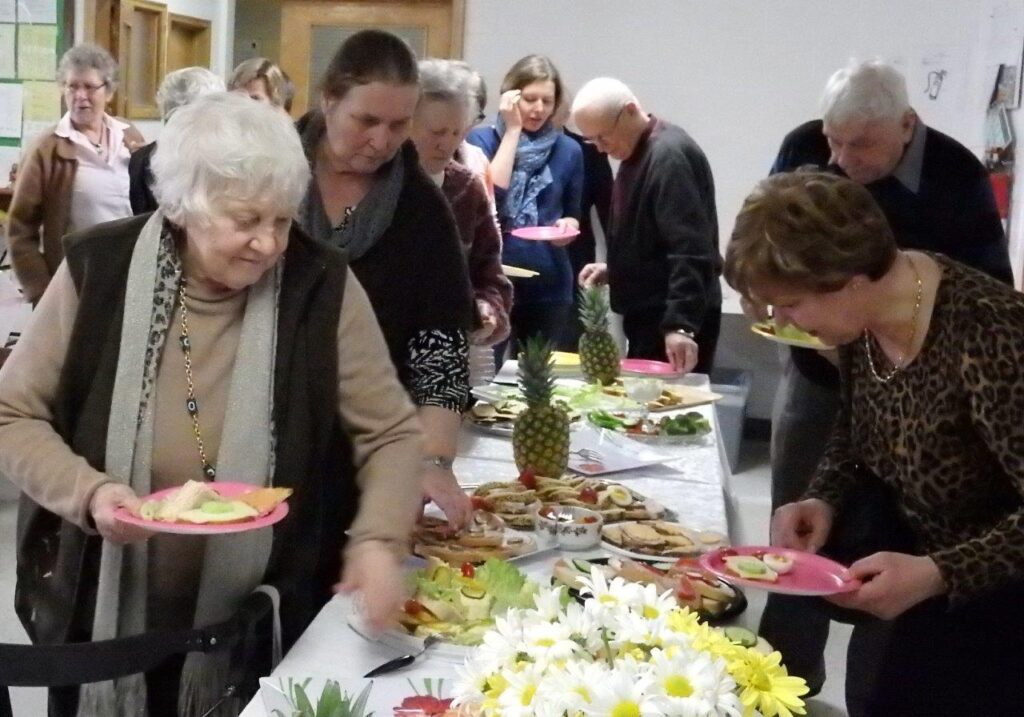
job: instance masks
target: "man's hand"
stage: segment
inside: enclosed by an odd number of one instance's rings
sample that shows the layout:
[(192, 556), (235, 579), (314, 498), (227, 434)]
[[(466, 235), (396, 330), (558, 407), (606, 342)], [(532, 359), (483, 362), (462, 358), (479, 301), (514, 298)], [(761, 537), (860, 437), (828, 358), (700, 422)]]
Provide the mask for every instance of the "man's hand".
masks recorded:
[(585, 288), (607, 284), (607, 264), (602, 262), (586, 264), (581, 270), (578, 276), (578, 281), (579, 285)]
[(850, 577), (864, 583), (857, 591), (826, 597), (829, 601), (842, 607), (865, 611), (884, 620), (892, 620), (915, 605), (929, 598), (945, 593), (947, 589), (938, 567), (930, 557), (888, 552), (879, 552), (857, 561), (848, 570)]
[(670, 332), (665, 334), (664, 342), (666, 354), (675, 371), (683, 373), (689, 373), (697, 363), (699, 351), (696, 342), (692, 339), (677, 332)]
[(519, 130), (522, 128), (522, 116), (519, 103), (522, 94), (520, 90), (510, 90), (505, 92), (500, 96), (499, 103), (499, 112), (504, 122), (506, 129)]
[(831, 531), (834, 519), (834, 510), (831, 505), (819, 499), (810, 499), (783, 505), (774, 512), (771, 522), (771, 541), (772, 545), (815, 553), (824, 545)]
[(112, 482), (103, 484), (96, 489), (90, 502), (89, 511), (97, 530), (103, 538), (117, 544), (124, 544), (146, 540), (154, 534), (150, 531), (117, 520), (114, 516), (114, 511), (122, 507), (134, 513), (138, 512), (141, 501), (128, 486), (120, 483)]
[(571, 235), (563, 239), (555, 239), (551, 241), (552, 245), (559, 247), (565, 246), (571, 243), (578, 237), (579, 227), (579, 221), (571, 217), (563, 217), (555, 221), (554, 226), (563, 232)]
[(445, 470), (438, 466), (429, 466), (423, 473), (423, 483), (425, 495), (435, 502), (442, 510), (453, 528), (462, 528), (468, 523), (472, 513), (472, 507), (471, 500), (459, 485), (457, 479), (450, 470)]
[(346, 594), (358, 592), (362, 599), (360, 607), (368, 626), (375, 631), (382, 631), (392, 624), (405, 597), (404, 583), (400, 564), (396, 555), (383, 542), (371, 540), (356, 544), (347, 550), (341, 583), (334, 586), (335, 591)]

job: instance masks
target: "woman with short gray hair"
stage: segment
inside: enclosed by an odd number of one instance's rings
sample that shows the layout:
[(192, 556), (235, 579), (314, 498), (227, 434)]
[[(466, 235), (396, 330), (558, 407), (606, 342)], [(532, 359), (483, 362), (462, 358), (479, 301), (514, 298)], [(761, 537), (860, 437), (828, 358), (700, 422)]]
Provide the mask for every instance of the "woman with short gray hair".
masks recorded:
[[(280, 592), (284, 648), (288, 648), (337, 588), (373, 596), (362, 603), (370, 623), (380, 628), (396, 613), (403, 595), (400, 565), (420, 503), (421, 438), (416, 413), (396, 375), (369, 301), (341, 251), (309, 238), (292, 222), (311, 175), (294, 125), (280, 110), (230, 92), (204, 96), (172, 113), (152, 162), (160, 208), (156, 213), (100, 225), (67, 238), (68, 253), (0, 376), (0, 471), (24, 490), (17, 610), (32, 636), (43, 644), (115, 638), (141, 633), (206, 627), (230, 619), (246, 596), (263, 584)], [(190, 482), (231, 481), (293, 489), (288, 515), (273, 527), (205, 538), (137, 527), (114, 516), (121, 507), (138, 515), (142, 496)], [(224, 692), (230, 651), (192, 654), (139, 677), (51, 691), (51, 716), (130, 714), (114, 705), (147, 704), (149, 717), (205, 714)], [(238, 714), (240, 694), (216, 714)]]
[(494, 373), (494, 354), (488, 347), (505, 339), (509, 332), (509, 314), (512, 303), (512, 286), (501, 267), (501, 237), (494, 211), (483, 184), (470, 169), (455, 159), (471, 121), (470, 82), (469, 72), (449, 60), (429, 59), (419, 62), (421, 93), (414, 117), (411, 138), (416, 146), (421, 167), (440, 187), (452, 210), (466, 257), (477, 308), (477, 325), (473, 333), (470, 357), (471, 383), (475, 385)]
[(82, 44), (71, 48), (62, 56), (55, 76), (62, 89), (67, 111), (57, 125), (34, 140), (22, 157), (8, 219), (7, 234), (13, 268), (26, 298), (33, 303), (38, 302), (64, 256), (60, 240), (66, 233), (87, 229), (95, 224), (130, 215), (128, 163), (131, 153), (145, 142), (135, 126), (107, 114), (106, 109), (117, 88), (118, 66), (111, 54), (96, 45)]
[[(195, 66), (180, 69), (167, 74), (156, 93), (156, 99), (165, 124), (174, 111), (203, 95), (225, 91), (226, 87), (223, 79), (206, 68)], [(130, 187), (130, 200), (133, 214), (138, 215), (156, 210), (158, 204), (152, 190), (153, 178), (150, 169), (151, 158), (156, 148), (155, 141), (133, 152), (129, 165)]]

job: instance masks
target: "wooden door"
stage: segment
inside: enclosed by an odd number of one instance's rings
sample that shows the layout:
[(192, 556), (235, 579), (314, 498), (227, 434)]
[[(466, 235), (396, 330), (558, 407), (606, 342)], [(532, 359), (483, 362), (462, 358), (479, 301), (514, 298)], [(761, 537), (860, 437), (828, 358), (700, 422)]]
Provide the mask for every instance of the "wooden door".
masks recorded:
[(318, 101), (321, 77), (335, 51), (345, 39), (359, 30), (374, 28), (390, 31), (406, 40), (419, 57), (461, 57), (465, 0), (392, 0), (333, 2), (321, 0), (285, 0), (282, 10), (280, 63), (283, 70), (290, 75), (296, 89), (292, 112), (297, 118)]

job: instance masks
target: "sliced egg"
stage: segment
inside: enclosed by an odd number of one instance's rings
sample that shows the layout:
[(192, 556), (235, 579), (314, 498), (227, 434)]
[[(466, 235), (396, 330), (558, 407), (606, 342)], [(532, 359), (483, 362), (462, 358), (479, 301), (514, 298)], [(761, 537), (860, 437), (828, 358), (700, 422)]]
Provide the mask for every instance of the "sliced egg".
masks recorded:
[(198, 524), (235, 522), (257, 517), (258, 513), (255, 509), (240, 501), (207, 501), (198, 508), (182, 512), (178, 517), (179, 521)]
[(787, 555), (775, 553), (766, 553), (762, 559), (763, 563), (779, 574), (784, 574), (792, 570), (794, 563), (793, 559)]
[(758, 580), (768, 582), (774, 582), (778, 579), (778, 574), (761, 560), (752, 556), (728, 556), (724, 558), (724, 562), (727, 568), (739, 577), (750, 580)]
[(627, 507), (633, 503), (633, 497), (631, 492), (623, 486), (619, 485), (611, 485), (606, 490), (607, 497), (616, 505), (620, 507)]

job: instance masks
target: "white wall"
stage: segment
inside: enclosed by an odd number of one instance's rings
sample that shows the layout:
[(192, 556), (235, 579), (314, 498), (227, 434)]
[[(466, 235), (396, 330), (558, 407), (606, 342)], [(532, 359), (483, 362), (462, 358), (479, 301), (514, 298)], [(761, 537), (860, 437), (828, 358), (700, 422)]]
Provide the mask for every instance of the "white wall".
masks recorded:
[[(767, 171), (784, 134), (798, 124), (818, 115), (817, 101), (826, 78), (851, 57), (879, 56), (897, 63), (907, 77), (913, 104), (928, 124), (951, 135), (981, 155), (985, 112), (995, 72), (990, 44), (996, 35), (1007, 33), (1007, 17), (1017, 17), (1020, 0), (872, 0), (822, 2), (818, 0), (668, 0), (552, 2), (548, 0), (468, 0), (464, 57), (486, 76), (494, 102), (503, 73), (519, 56), (534, 52), (549, 54), (572, 89), (596, 75), (614, 75), (631, 86), (647, 109), (686, 128), (703, 147), (714, 169), (722, 242), (727, 240), (742, 199)], [(938, 100), (929, 100), (925, 92), (929, 70), (948, 71)], [(1015, 246), (1024, 245), (1020, 235), (1024, 217), (1015, 224)], [(1024, 193), (1018, 185), (1017, 211), (1020, 216)], [(1019, 33), (1016, 48), (1018, 62), (1021, 50)]]
[[(211, 71), (224, 76), (233, 68), (233, 52), (236, 0), (163, 0), (169, 12), (211, 21)], [(75, 42), (82, 42), (84, 34), (85, 0), (75, 0)], [(136, 124), (147, 140), (157, 140), (161, 125), (160, 121), (137, 121)]]

